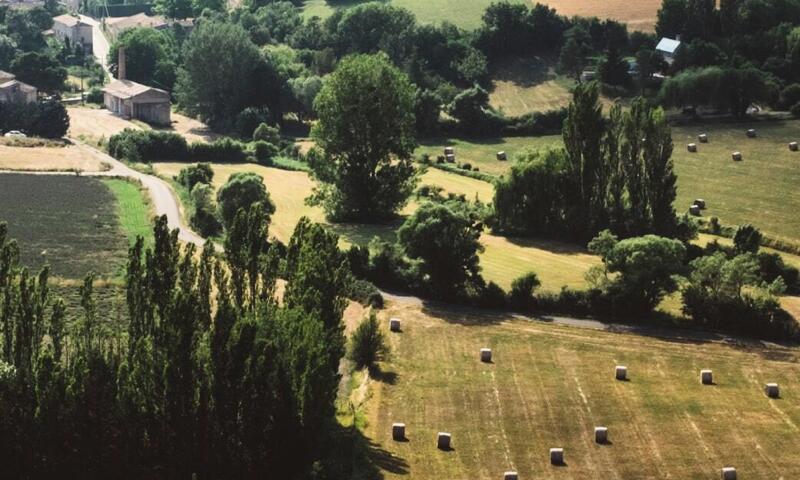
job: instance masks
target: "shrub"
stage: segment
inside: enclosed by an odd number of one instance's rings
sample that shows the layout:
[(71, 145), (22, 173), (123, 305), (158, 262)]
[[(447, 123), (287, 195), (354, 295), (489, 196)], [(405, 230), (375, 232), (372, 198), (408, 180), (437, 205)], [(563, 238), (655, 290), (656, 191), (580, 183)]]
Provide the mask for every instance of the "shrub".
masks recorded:
[(499, 285), (492, 281), (490, 281), (486, 286), (481, 289), (476, 303), (481, 307), (497, 309), (501, 309), (506, 307), (506, 293)]
[(95, 104), (103, 104), (104, 100), (104, 95), (102, 89), (98, 87), (92, 87), (87, 93), (85, 98), (87, 102)]
[(187, 166), (181, 170), (176, 178), (176, 181), (187, 188), (191, 192), (195, 185), (200, 183), (205, 184), (210, 184), (213, 179), (214, 173), (209, 163), (199, 163), (199, 164)]
[(264, 206), (264, 210), (268, 217), (276, 210), (263, 183), (263, 177), (255, 173), (249, 172), (237, 172), (230, 176), (226, 184), (221, 187), (217, 193), (217, 200), (221, 218), (226, 226), (229, 226), (240, 209), (249, 209), (251, 205), (257, 202), (261, 202)]
[(234, 124), (237, 133), (244, 138), (252, 138), (256, 129), (262, 124), (269, 122), (270, 118), (270, 113), (268, 109), (264, 107), (248, 107), (240, 112), (236, 117)]
[(386, 347), (384, 337), (379, 328), (377, 318), (374, 312), (371, 312), (368, 318), (361, 322), (352, 335), (348, 354), (348, 358), (354, 363), (356, 368), (374, 367), (377, 361), (381, 360), (386, 351)]
[(265, 123), (261, 123), (254, 131), (252, 137), (253, 141), (261, 141), (268, 142), (272, 144), (276, 145), (280, 144), (281, 139), (278, 127), (273, 127)]
[(383, 308), (383, 297), (382, 295), (375, 285), (368, 281), (363, 279), (354, 278), (347, 285), (345, 294), (349, 298), (358, 302), (363, 305), (375, 308)]
[(109, 154), (115, 158), (135, 162), (172, 161), (184, 161), (188, 158), (189, 148), (185, 139), (179, 134), (161, 131), (125, 129), (121, 132), (110, 137), (108, 144)]
[(278, 148), (274, 145), (266, 141), (259, 140), (254, 142), (253, 149), (254, 156), (258, 163), (264, 165), (271, 165), (273, 159), (278, 153)]
[(470, 163), (466, 162), (461, 165), (461, 169), (469, 171), (472, 170), (472, 167)]
[(509, 294), (509, 301), (512, 308), (521, 311), (526, 311), (532, 308), (534, 301), (534, 292), (541, 284), (540, 280), (535, 272), (529, 272), (517, 278), (512, 282)]
[(189, 149), (189, 155), (193, 161), (204, 162), (233, 163), (238, 163), (247, 162), (248, 156), (244, 144), (235, 140), (225, 137), (209, 143), (201, 142), (196, 142), (192, 143)]
[(762, 238), (761, 232), (755, 227), (749, 224), (738, 226), (733, 239), (735, 248), (738, 253), (754, 253), (758, 252)]

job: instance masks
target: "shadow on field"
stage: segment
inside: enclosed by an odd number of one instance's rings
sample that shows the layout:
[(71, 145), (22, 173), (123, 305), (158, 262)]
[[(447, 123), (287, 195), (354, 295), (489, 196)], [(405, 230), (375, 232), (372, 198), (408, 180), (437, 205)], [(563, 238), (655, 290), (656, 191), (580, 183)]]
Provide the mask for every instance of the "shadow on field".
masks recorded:
[(499, 145), (507, 143), (503, 137), (473, 137), (462, 139), (457, 138), (435, 137), (428, 138), (419, 140), (420, 146), (430, 148), (435, 147), (458, 146), (454, 140), (462, 140), (471, 144), (478, 145)]
[(449, 323), (467, 326), (479, 326), (500, 323), (510, 318), (508, 312), (471, 307), (467, 307), (435, 301), (424, 300), (422, 304), (422, 312), (427, 316), (445, 321)]
[(504, 239), (517, 246), (527, 248), (534, 248), (561, 255), (585, 255), (589, 253), (585, 246), (578, 244), (542, 239), (502, 236)]
[(548, 63), (543, 59), (539, 57), (515, 57), (512, 59), (501, 61), (492, 71), (492, 78), (496, 81), (507, 81), (524, 88), (535, 86), (546, 81), (551, 80), (556, 77), (549, 70)]
[(396, 372), (392, 371), (385, 371), (378, 367), (373, 367), (375, 368), (371, 368), (369, 373), (371, 378), (382, 383), (389, 385), (395, 385), (399, 376)]
[(351, 427), (340, 427), (334, 436), (334, 447), (328, 462), (330, 478), (346, 478), (364, 480), (383, 480), (385, 471), (397, 475), (409, 475), (409, 463), (403, 458), (393, 454), (377, 443), (366, 437), (359, 429)]

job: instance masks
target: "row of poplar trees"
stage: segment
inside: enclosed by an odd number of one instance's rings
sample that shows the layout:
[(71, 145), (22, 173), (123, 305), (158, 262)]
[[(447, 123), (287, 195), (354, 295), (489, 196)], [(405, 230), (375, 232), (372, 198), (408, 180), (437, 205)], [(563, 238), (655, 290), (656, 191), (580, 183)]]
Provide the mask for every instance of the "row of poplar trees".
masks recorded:
[(642, 98), (634, 100), (626, 112), (617, 104), (610, 109), (608, 117), (604, 117), (596, 83), (577, 85), (562, 131), (564, 148), (530, 152), (513, 166), (510, 173), (496, 183), (494, 228), (507, 233), (565, 238), (587, 241), (606, 228), (623, 237), (654, 233), (665, 236), (676, 235), (677, 223), (673, 203), (676, 193), (676, 177), (673, 171), (671, 132), (663, 110), (652, 107)]
[[(345, 344), (341, 319), (345, 305), (342, 293), (348, 270), (334, 235), (303, 218), (286, 247), (281, 249), (267, 242), (268, 215), (259, 204), (237, 215), (226, 242), (226, 257), (221, 260), (210, 243), (199, 253), (193, 245), (180, 246), (176, 231), (169, 231), (165, 217), (156, 219), (153, 248), (145, 248), (141, 237), (129, 251), (126, 283), (129, 324), (119, 329), (97, 309), (92, 296), (92, 276), (88, 276), (81, 289), (82, 317), (67, 322), (63, 301), (51, 300), (46, 269), (36, 278), (17, 265), (18, 248), (0, 225), (0, 320), (2, 327), (2, 360), (0, 364), (0, 443), (4, 478), (326, 478), (323, 456), (333, 442), (339, 364)], [(286, 281), (281, 303), (275, 300), (278, 276)]]

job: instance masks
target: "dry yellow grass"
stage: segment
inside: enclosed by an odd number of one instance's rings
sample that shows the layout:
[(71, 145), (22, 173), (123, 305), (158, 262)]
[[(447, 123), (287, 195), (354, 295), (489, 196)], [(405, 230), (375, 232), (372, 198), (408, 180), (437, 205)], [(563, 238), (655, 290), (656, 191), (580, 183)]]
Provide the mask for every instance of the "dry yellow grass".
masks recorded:
[[(721, 466), (734, 465), (743, 479), (800, 478), (800, 455), (791, 446), (800, 444), (800, 370), (797, 349), (742, 344), (730, 345), (687, 338), (675, 341), (518, 320), (502, 315), (476, 314), (463, 309), (449, 310), (434, 306), (392, 305), (380, 316), (383, 326), (390, 316), (403, 320), (403, 333), (388, 335), (391, 357), (381, 365), (386, 383), (372, 382), (373, 395), (367, 407), (367, 435), (384, 478), (489, 480), (502, 478), (502, 472), (515, 469), (523, 479), (718, 479)], [(435, 448), (437, 431), (451, 432), (453, 450), (446, 453)], [(564, 447), (566, 467), (550, 466), (548, 448)], [(601, 446), (593, 442), (593, 427), (608, 426), (611, 444)], [(405, 422), (408, 442), (396, 442), (391, 439), (391, 423)], [(770, 400), (762, 392), (764, 382), (780, 382), (782, 399)], [(712, 368), (716, 385), (703, 387), (698, 379), (700, 369)], [(630, 382), (614, 381), (614, 365), (628, 365)], [(493, 348), (494, 364), (479, 363), (478, 352), (481, 347)]]
[(13, 147), (0, 145), (0, 170), (19, 170), (42, 171), (67, 170), (96, 171), (102, 170), (102, 163), (94, 156), (87, 155), (77, 146), (51, 147)]
[(562, 15), (571, 16), (575, 15), (587, 17), (597, 16), (596, 17), (613, 19), (626, 23), (630, 30), (637, 30), (649, 32), (655, 31), (655, 25), (658, 11), (661, 6), (661, 0), (637, 0), (633, 1), (627, 0), (536, 0), (531, 3), (542, 3), (554, 8)]
[(133, 123), (123, 119), (102, 108), (69, 107), (67, 109), (70, 119), (70, 124), (68, 136), (75, 138), (83, 138), (98, 139), (103, 137), (107, 140), (112, 135), (118, 133), (126, 128), (135, 129), (140, 129), (140, 127)]

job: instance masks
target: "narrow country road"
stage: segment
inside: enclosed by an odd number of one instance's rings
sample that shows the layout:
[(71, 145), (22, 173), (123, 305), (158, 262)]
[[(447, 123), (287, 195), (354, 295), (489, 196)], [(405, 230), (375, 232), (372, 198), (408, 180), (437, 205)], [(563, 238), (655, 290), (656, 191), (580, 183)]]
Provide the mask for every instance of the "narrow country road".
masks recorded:
[(101, 23), (94, 18), (84, 15), (80, 15), (80, 20), (92, 26), (93, 36), (92, 34), (93, 48), (93, 54), (99, 63), (108, 74), (110, 78), (112, 77), (107, 64), (107, 56), (110, 48), (108, 41), (101, 28)]

